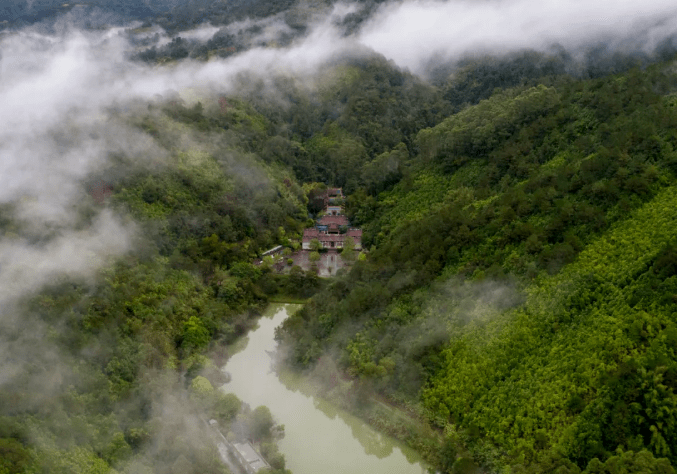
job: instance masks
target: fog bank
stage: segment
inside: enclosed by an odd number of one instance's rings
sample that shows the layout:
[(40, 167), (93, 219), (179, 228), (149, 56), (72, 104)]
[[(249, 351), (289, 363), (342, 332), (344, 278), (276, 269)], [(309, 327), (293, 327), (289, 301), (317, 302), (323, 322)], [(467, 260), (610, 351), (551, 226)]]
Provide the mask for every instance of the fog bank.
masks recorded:
[(360, 42), (415, 72), (420, 72), (428, 60), (437, 57), (447, 60), (457, 60), (466, 55), (475, 54), (503, 54), (523, 49), (532, 49), (548, 52), (557, 44), (575, 55), (589, 46), (603, 42), (612, 49), (625, 52), (640, 51), (648, 53), (677, 33), (677, 4), (663, 0), (650, 0), (646, 2), (601, 0), (592, 2), (579, 0), (504, 0), (483, 2), (463, 1), (436, 2), (432, 1), (409, 1), (384, 5), (364, 26), (359, 35)]

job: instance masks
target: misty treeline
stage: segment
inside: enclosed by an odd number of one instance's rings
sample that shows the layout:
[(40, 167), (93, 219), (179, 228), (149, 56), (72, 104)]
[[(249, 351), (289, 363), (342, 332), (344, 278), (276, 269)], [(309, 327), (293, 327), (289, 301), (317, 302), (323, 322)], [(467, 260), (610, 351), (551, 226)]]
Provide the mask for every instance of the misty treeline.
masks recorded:
[[(275, 433), (256, 426), (264, 408), (251, 411), (216, 388), (225, 382), (219, 369), (229, 352), (225, 348), (251, 329), (269, 296), (278, 292), (304, 298), (322, 285), (316, 275), (297, 271), (288, 277), (272, 275), (269, 267), (253, 265), (262, 252), (278, 244), (291, 245), (290, 238), (298, 240), (307, 217), (306, 197), (290, 170), (262, 160), (255, 145), (267, 132), (265, 120), (237, 98), (187, 106), (173, 95), (144, 105), (141, 111), (121, 111), (114, 106), (106, 114), (149, 138), (160, 152), (148, 159), (116, 152), (109, 155), (106, 166), (89, 174), (80, 184), (84, 197), (72, 211), (75, 229), (88, 229), (105, 208), (135, 224), (130, 250), (120, 257), (111, 257), (95, 275), (81, 276), (55, 271), (47, 286), (26, 291), (27, 281), (12, 299), (3, 294), (1, 336), (3, 365), (0, 392), (0, 473), (43, 472), (62, 473), (131, 472), (184, 473), (227, 472), (204, 419), (217, 418), (225, 435), (235, 423), (239, 435), (255, 440), (275, 472), (285, 472), (283, 456), (277, 451)], [(38, 226), (23, 217), (19, 200), (1, 206), (0, 223), (4, 246), (15, 243), (21, 252), (45, 250), (67, 230), (58, 224)], [(2, 272), (11, 270), (11, 259), (3, 264)]]
[[(165, 63), (189, 57), (198, 60), (208, 60), (215, 57), (225, 58), (254, 47), (287, 47), (295, 40), (299, 40), (312, 29), (320, 18), (330, 13), (334, 5), (343, 3), (329, 0), (313, 0), (301, 1), (287, 0), (272, 2), (261, 1), (223, 2), (206, 1), (204, 5), (194, 1), (187, 5), (176, 7), (166, 13), (148, 19), (138, 28), (130, 31), (130, 36), (138, 51), (133, 54), (133, 58), (141, 61)], [(382, 0), (362, 0), (349, 3), (355, 7), (353, 11), (341, 16), (337, 16), (331, 24), (345, 37), (355, 33), (376, 11)], [(202, 26), (205, 21), (219, 29), (208, 40), (189, 37), (191, 30)], [(138, 34), (150, 31), (150, 26), (162, 27), (163, 32), (173, 36), (170, 42), (159, 46), (155, 44), (159, 38), (159, 34), (138, 38)], [(271, 26), (275, 34), (263, 34)]]
[[(225, 429), (253, 438), (276, 471), (284, 472), (284, 459), (276, 449), (274, 422), (264, 408), (249, 409), (232, 396), (213, 388), (224, 382), (219, 370), (231, 345), (248, 331), (271, 296), (315, 297), (277, 333), (289, 351), (288, 363), (325, 381), (323, 395), (354, 410), (383, 430), (413, 445), (441, 472), (587, 472), (671, 472), (677, 460), (675, 326), (677, 244), (675, 240), (675, 174), (677, 170), (677, 82), (670, 61), (645, 67), (654, 57), (603, 56), (582, 69), (565, 54), (522, 53), (430, 67), (430, 84), (376, 54), (360, 52), (328, 61), (316, 76), (242, 73), (227, 95), (206, 94), (189, 101), (171, 94), (136, 108), (112, 107), (104, 112), (134, 129), (166, 153), (160, 160), (112, 152), (105, 170), (94, 172), (80, 184), (89, 196), (76, 207), (76, 228), (86, 229), (105, 207), (138, 226), (130, 252), (111, 260), (93, 277), (64, 276), (3, 308), (0, 402), (0, 472), (226, 472), (202, 419), (216, 418)], [(317, 184), (344, 187), (351, 223), (364, 229), (363, 244), (370, 254), (346, 275), (327, 282), (297, 268), (288, 275), (275, 275), (267, 265), (252, 264), (276, 244), (297, 249)], [(234, 35), (223, 29), (205, 44), (177, 39), (140, 58), (153, 62), (231, 54), (257, 42), (256, 24)], [(17, 212), (24, 199), (0, 207), (2, 240), (42, 249), (60, 233), (59, 226), (38, 231)], [(301, 8), (289, 10), (284, 22), (298, 32), (308, 19)], [(344, 19), (346, 29), (368, 8)]]
[[(281, 0), (273, 2), (262, 0), (231, 0), (226, 2), (209, 0), (90, 0), (79, 2), (67, 2), (52, 0), (35, 0), (28, 2), (15, 2), (0, 6), (0, 31), (21, 28), (38, 23), (43, 29), (56, 30), (63, 27), (64, 15), (70, 25), (86, 29), (104, 28), (116, 25), (126, 25), (133, 20), (139, 23), (132, 33), (147, 32), (159, 27), (167, 34), (174, 37), (167, 45), (146, 47), (143, 40), (133, 41), (140, 50), (134, 56), (144, 61), (177, 60), (187, 57), (205, 59), (215, 55), (226, 57), (254, 46), (286, 46), (294, 39), (299, 39), (311, 28), (319, 15), (328, 13), (337, 1), (327, 0)], [(336, 25), (347, 35), (355, 32), (360, 25), (371, 16), (382, 1), (378, 0), (362, 0), (353, 4), (360, 6), (356, 11), (336, 20)], [(208, 40), (184, 39), (180, 34), (204, 26), (205, 22), (221, 29)], [(256, 42), (257, 35), (272, 20), (280, 24), (279, 34), (262, 42)], [(232, 25), (240, 22), (244, 26), (234, 32)], [(151, 34), (150, 39), (159, 39)]]
[(270, 2), (258, 1), (241, 1), (215, 2), (211, 0), (88, 0), (80, 2), (65, 2), (58, 0), (34, 0), (29, 2), (11, 2), (0, 7), (0, 21), (5, 21), (1, 28), (19, 28), (39, 22), (50, 25), (57, 21), (65, 14), (71, 14), (71, 20), (82, 21), (81, 27), (98, 27), (141, 20), (147, 24), (158, 24), (170, 31), (180, 31), (196, 27), (207, 20), (215, 24), (226, 24), (238, 20), (270, 16), (288, 9), (295, 2), (291, 1)]
[[(549, 69), (545, 78), (526, 77), (518, 86), (494, 90), (484, 99), (482, 89), (467, 87), (486, 74), (490, 84), (502, 71), (479, 63), (451, 77), (436, 89), (423, 87), (444, 117), (449, 109), (458, 111), (413, 134), (401, 127), (398, 146), (385, 135), (375, 143), (368, 142), (378, 122), (363, 120), (357, 107), (351, 109), (357, 130), (339, 116), (324, 125), (320, 136), (340, 130), (360, 139), (367, 157), (360, 171), (342, 183), (350, 189), (347, 212), (364, 230), (363, 245), (370, 249), (368, 261), (358, 262), (346, 277), (337, 279), (282, 325), (277, 337), (289, 347), (289, 363), (319, 375), (329, 398), (339, 398), (377, 426), (409, 442), (444, 472), (672, 472), (677, 458), (677, 327), (674, 318), (677, 303), (675, 181), (677, 170), (675, 93), (677, 85), (671, 62), (592, 79), (581, 79)], [(398, 416), (388, 416), (369, 397), (382, 397), (440, 430), (441, 443)], [(368, 179), (370, 167), (381, 167), (377, 184)], [(336, 361), (338, 369), (327, 368), (327, 357)]]

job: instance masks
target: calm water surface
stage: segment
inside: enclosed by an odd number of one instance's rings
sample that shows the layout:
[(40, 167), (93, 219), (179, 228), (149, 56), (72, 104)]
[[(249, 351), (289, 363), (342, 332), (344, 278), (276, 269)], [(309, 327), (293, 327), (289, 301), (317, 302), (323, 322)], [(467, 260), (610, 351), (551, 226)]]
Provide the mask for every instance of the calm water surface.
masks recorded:
[(301, 389), (303, 381), (288, 374), (283, 374), (284, 385), (271, 369), (271, 357), (267, 352), (275, 351), (274, 330), (292, 312), (301, 307), (296, 305), (273, 305), (259, 322), (259, 327), (248, 334), (247, 348), (231, 357), (224, 369), (232, 375), (232, 381), (222, 386), (223, 390), (234, 393), (253, 408), (262, 405), (268, 406), (277, 422), (285, 425), (285, 438), (279, 442), (280, 451), (285, 454), (287, 466), (295, 474), (421, 474), (426, 472), (420, 457), (412, 450), (392, 438), (379, 434), (357, 418), (323, 401), (302, 393)]

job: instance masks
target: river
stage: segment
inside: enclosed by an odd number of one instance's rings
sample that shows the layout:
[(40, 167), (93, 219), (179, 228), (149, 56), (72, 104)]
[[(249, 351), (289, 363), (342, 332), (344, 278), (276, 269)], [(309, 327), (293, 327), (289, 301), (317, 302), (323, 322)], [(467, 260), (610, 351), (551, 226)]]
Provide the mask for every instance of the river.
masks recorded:
[(235, 394), (253, 408), (264, 404), (270, 409), (277, 422), (285, 425), (285, 436), (279, 443), (279, 450), (285, 455), (287, 468), (295, 474), (349, 474), (358, 473), (381, 474), (421, 474), (427, 472), (420, 458), (416, 452), (394, 439), (378, 433), (359, 419), (322, 400), (303, 393), (301, 389), (302, 380), (286, 375), (283, 384), (271, 367), (271, 356), (265, 351), (275, 351), (274, 329), (288, 316), (288, 312), (298, 309), (299, 305), (272, 305), (259, 321), (258, 328), (249, 333), (245, 348), (231, 357), (224, 368), (233, 378), (221, 389)]

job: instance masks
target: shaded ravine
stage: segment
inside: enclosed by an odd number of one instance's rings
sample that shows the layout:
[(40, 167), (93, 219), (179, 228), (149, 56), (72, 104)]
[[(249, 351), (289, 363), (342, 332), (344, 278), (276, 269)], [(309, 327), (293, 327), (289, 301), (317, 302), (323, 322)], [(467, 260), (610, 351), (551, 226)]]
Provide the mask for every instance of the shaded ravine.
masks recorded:
[(297, 310), (299, 305), (273, 305), (259, 321), (259, 327), (249, 333), (246, 348), (231, 357), (224, 369), (231, 374), (232, 380), (223, 386), (222, 390), (233, 393), (253, 408), (260, 405), (269, 407), (276, 421), (285, 426), (285, 437), (279, 443), (279, 449), (286, 456), (287, 467), (295, 474), (352, 474), (356, 472), (374, 474), (421, 474), (427, 472), (421, 459), (416, 452), (394, 439), (377, 432), (359, 419), (321, 400), (304, 394), (293, 387), (293, 377), (285, 377), (285, 384), (281, 383), (277, 375), (272, 369), (270, 352), (276, 350), (277, 345), (274, 339), (274, 330), (288, 315), (287, 311)]

